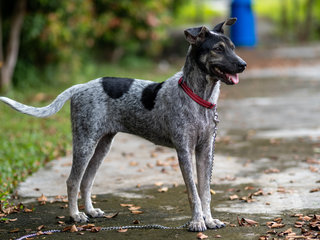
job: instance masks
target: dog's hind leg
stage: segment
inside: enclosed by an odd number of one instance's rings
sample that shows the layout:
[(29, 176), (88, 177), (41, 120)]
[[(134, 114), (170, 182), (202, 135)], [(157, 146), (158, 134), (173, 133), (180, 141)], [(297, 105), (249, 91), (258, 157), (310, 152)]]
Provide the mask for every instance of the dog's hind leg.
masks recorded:
[(70, 216), (74, 221), (79, 222), (87, 222), (88, 218), (85, 213), (79, 212), (77, 200), (78, 200), (78, 195), (80, 187), (80, 183), (82, 179), (88, 164), (94, 153), (97, 142), (86, 136), (79, 136), (75, 134), (73, 136), (73, 161), (71, 170), (70, 175), (67, 181), (67, 187), (69, 207)]
[(101, 217), (105, 214), (104, 213), (101, 209), (93, 207), (91, 199), (91, 193), (92, 187), (97, 171), (111, 147), (112, 141), (115, 134), (108, 134), (103, 137), (99, 142), (95, 150), (95, 152), (88, 165), (84, 175), (82, 179), (80, 188), (81, 190), (81, 195), (84, 200), (85, 206), (85, 213), (91, 216), (92, 217)]
[(210, 185), (211, 181), (213, 161), (213, 150), (214, 146), (213, 139), (211, 136), (206, 143), (207, 144), (202, 144), (196, 147), (196, 158), (197, 174), (198, 182), (199, 196), (200, 196), (203, 213), (203, 215), (207, 228), (213, 229), (218, 228), (224, 227), (225, 225), (224, 223), (217, 219), (212, 218), (210, 205), (211, 201)]

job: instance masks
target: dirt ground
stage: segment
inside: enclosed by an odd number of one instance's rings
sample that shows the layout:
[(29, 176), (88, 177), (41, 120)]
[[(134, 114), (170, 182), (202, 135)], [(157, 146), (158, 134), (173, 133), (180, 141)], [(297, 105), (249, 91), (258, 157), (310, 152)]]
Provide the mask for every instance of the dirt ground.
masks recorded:
[[(240, 50), (239, 54), (248, 62), (248, 69), (240, 78), (240, 83), (236, 86), (223, 86), (218, 108), (220, 118), (212, 185), (212, 210), (215, 217), (227, 223), (227, 228), (203, 232), (211, 239), (305, 239), (320, 238), (320, 90), (320, 49), (317, 45), (299, 48), (285, 48), (269, 50)], [(99, 227), (132, 225), (157, 224), (168, 226), (178, 226), (187, 222), (191, 215), (180, 171), (174, 150), (156, 146), (142, 139), (129, 135), (119, 134), (114, 142), (112, 150), (100, 169), (93, 189), (96, 205), (104, 210), (107, 215), (119, 213), (112, 218), (93, 219), (91, 223), (98, 227), (89, 226), (89, 230), (94, 231), (57, 233), (38, 236), (34, 239), (107, 239), (197, 239), (197, 233), (192, 233), (185, 230), (167, 230), (151, 229), (129, 230), (125, 232), (111, 231), (100, 231)], [(14, 239), (30, 233), (55, 229), (61, 230), (73, 225), (68, 219), (65, 199), (56, 197), (66, 195), (65, 181), (70, 170), (71, 158), (67, 157), (52, 162), (21, 184), (18, 189), (19, 200), (30, 210), (10, 214), (7, 221), (0, 224), (0, 239)], [(119, 205), (125, 203), (141, 207), (136, 215), (126, 207)], [(41, 201), (45, 200), (46, 204), (41, 205)], [(46, 197), (38, 200), (42, 194)]]

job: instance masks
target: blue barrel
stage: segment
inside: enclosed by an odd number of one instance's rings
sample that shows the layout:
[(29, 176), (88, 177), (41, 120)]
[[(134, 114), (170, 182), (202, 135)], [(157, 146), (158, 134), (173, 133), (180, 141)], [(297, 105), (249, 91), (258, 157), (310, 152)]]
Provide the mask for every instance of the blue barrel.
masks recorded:
[(237, 22), (231, 27), (231, 38), (235, 45), (238, 46), (243, 46), (252, 47), (256, 45), (255, 19), (254, 14), (252, 8), (252, 1), (250, 0), (233, 0), (231, 4), (231, 17), (235, 17), (237, 18)]

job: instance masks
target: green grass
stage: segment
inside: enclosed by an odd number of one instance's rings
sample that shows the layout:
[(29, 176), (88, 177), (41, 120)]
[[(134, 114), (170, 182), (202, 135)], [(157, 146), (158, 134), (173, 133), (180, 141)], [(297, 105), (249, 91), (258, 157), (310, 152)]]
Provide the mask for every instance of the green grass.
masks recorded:
[[(45, 119), (41, 119), (21, 114), (13, 110), (4, 104), (0, 103), (0, 195), (2, 199), (14, 192), (19, 183), (50, 161), (56, 158), (70, 154), (72, 149), (71, 144), (72, 140), (70, 126), (70, 116), (69, 103), (64, 106), (60, 112), (53, 116)], [(139, 60), (135, 59), (129, 64), (116, 65), (114, 64), (91, 64), (85, 65), (78, 71), (69, 71), (63, 67), (58, 68), (52, 77), (59, 80), (48, 85), (40, 79), (29, 84), (27, 81), (16, 89), (5, 95), (27, 104), (35, 106), (44, 106), (50, 103), (55, 97), (58, 94), (66, 88), (77, 83), (83, 83), (96, 78), (103, 76), (131, 77), (156, 81), (163, 81), (180, 69), (181, 65), (164, 72), (160, 72), (154, 63), (144, 60)], [(28, 73), (26, 73), (26, 79), (28, 79)]]

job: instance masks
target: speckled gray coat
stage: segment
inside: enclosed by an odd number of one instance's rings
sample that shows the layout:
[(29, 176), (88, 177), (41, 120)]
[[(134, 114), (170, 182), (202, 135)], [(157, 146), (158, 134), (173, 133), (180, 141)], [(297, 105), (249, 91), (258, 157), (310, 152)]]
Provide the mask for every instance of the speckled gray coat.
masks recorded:
[[(223, 25), (230, 25), (235, 21), (229, 20), (217, 25), (211, 32), (206, 27), (186, 29), (185, 34), (190, 46), (183, 69), (162, 83), (154, 83), (150, 81), (124, 78), (100, 78), (84, 84), (75, 85), (62, 93), (48, 107), (38, 108), (27, 106), (5, 97), (0, 97), (1, 100), (20, 112), (38, 117), (46, 117), (58, 112), (67, 100), (71, 98), (71, 113), (73, 140), (73, 162), (71, 172), (67, 182), (70, 215), (76, 222), (84, 222), (88, 220), (87, 214), (93, 217), (101, 217), (105, 213), (101, 210), (93, 207), (91, 200), (91, 190), (96, 173), (102, 161), (108, 152), (114, 136), (119, 132), (131, 133), (142, 137), (156, 144), (172, 147), (176, 149), (182, 174), (188, 191), (188, 196), (192, 212), (192, 217), (189, 227), (190, 231), (203, 231), (209, 228), (219, 228), (225, 225), (221, 221), (212, 218), (210, 206), (211, 199), (210, 192), (210, 180), (214, 145), (213, 139), (215, 125), (214, 121), (215, 109), (208, 109), (193, 101), (182, 89), (178, 84), (178, 80), (182, 77), (184, 82), (200, 97), (215, 104), (217, 103), (220, 89), (220, 81), (230, 84), (237, 83), (237, 73), (245, 70), (245, 62), (234, 53), (234, 47), (231, 41), (223, 35)], [(85, 213), (79, 212), (77, 202), (79, 189), (85, 202)], [(198, 188), (195, 182), (192, 166), (192, 153), (196, 154)]]

